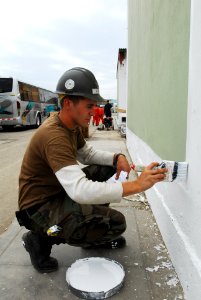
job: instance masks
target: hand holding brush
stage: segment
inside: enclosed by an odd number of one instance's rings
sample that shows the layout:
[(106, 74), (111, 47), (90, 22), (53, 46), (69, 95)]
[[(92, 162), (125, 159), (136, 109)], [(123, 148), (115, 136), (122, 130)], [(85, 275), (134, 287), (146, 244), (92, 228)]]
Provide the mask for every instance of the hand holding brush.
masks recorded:
[(155, 184), (164, 180), (167, 172), (168, 172), (168, 168), (158, 168), (159, 166), (158, 162), (154, 162), (152, 163), (146, 167), (144, 167), (141, 174), (136, 180), (132, 181), (122, 182), (123, 190), (123, 196), (127, 196), (133, 194), (140, 193), (150, 188)]
[[(166, 177), (165, 175), (164, 181), (169, 182), (171, 182), (175, 180), (178, 181), (186, 181), (187, 175), (188, 166), (187, 162), (183, 162), (169, 161), (165, 160), (159, 164), (157, 165), (159, 166), (155, 166), (154, 169), (163, 168), (161, 169), (166, 168), (167, 170)], [(145, 170), (145, 166), (132, 164), (131, 167), (131, 169), (135, 170), (137, 172), (142, 172)]]

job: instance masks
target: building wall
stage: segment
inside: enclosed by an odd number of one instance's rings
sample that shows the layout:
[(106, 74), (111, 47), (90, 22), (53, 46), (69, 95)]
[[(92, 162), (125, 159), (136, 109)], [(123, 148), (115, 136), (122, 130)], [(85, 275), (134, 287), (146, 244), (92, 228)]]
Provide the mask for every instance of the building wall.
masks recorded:
[(118, 107), (117, 111), (116, 122), (118, 127), (121, 128), (122, 124), (124, 124), (126, 123), (127, 113), (126, 114), (127, 108), (127, 50), (125, 49), (126, 52), (124, 52), (124, 58), (122, 61), (119, 59), (118, 58), (117, 73), (117, 99)]
[(129, 16), (128, 57), (129, 61), (128, 76), (128, 83), (129, 87), (128, 94), (128, 128), (134, 132), (151, 146), (159, 155), (165, 159), (170, 160), (185, 161), (185, 155), (187, 106), (188, 82), (189, 27), (190, 0), (165, 1), (157, 0), (135, 0), (129, 2), (128, 12)]
[[(200, 33), (201, 23), (201, 0), (182, 1), (128, 0), (129, 26), (128, 63), (128, 91), (127, 144), (129, 152), (133, 161), (147, 165), (152, 161), (159, 161), (163, 159), (181, 160), (189, 162), (188, 177), (186, 182), (159, 183), (146, 192), (147, 197), (156, 219), (185, 293), (185, 300), (201, 300), (201, 294), (201, 212), (201, 188), (200, 179), (201, 161), (200, 157), (201, 149), (201, 86), (200, 82), (201, 74), (201, 37)], [(158, 33), (158, 41), (154, 35), (153, 31)], [(182, 116), (179, 123), (178, 114)], [(147, 51), (150, 46), (151, 54)], [(143, 61), (142, 52), (145, 57)], [(181, 52), (179, 58), (179, 48)]]
[(118, 60), (117, 78), (117, 94), (118, 108), (121, 110), (127, 110), (127, 59), (125, 58), (121, 64)]

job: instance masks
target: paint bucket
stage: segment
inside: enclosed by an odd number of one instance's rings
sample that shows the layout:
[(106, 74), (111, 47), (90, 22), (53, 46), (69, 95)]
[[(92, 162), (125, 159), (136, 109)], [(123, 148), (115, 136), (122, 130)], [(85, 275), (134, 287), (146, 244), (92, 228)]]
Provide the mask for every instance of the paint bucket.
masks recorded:
[(81, 298), (86, 299), (104, 299), (112, 296), (118, 292), (123, 285), (124, 280), (125, 276), (125, 272), (121, 264), (113, 260), (106, 258), (94, 257), (76, 260), (67, 270), (66, 275), (66, 280), (72, 293)]

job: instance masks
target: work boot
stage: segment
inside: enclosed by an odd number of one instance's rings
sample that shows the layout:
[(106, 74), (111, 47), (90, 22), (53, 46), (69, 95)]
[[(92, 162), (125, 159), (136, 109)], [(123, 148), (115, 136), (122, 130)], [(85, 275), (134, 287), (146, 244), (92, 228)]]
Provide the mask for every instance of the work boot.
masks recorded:
[(58, 269), (58, 263), (56, 259), (51, 257), (50, 256), (52, 245), (48, 240), (48, 237), (43, 237), (38, 234), (37, 234), (30, 231), (28, 232), (23, 234), (22, 238), (23, 244), (23, 245), (30, 256), (31, 262), (33, 266), (38, 272), (43, 273), (47, 273), (55, 271)]
[(126, 241), (124, 237), (122, 236), (119, 237), (111, 241), (101, 244), (93, 244), (86, 246), (82, 247), (85, 249), (119, 249), (125, 247), (126, 243)]

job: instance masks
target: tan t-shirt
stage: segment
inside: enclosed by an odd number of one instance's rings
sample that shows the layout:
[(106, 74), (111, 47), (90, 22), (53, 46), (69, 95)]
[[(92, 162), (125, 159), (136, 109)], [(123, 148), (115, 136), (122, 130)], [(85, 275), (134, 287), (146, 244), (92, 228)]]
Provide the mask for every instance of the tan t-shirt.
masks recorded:
[(77, 150), (81, 148), (85, 145), (85, 141), (79, 128), (72, 130), (65, 127), (59, 119), (58, 114), (54, 114), (45, 121), (36, 132), (32, 138), (30, 143), (25, 153), (19, 178), (19, 209), (25, 209), (36, 204), (43, 203), (57, 197), (62, 197), (65, 195), (65, 191), (55, 176), (55, 172), (66, 166), (78, 164), (77, 159), (76, 161)]

